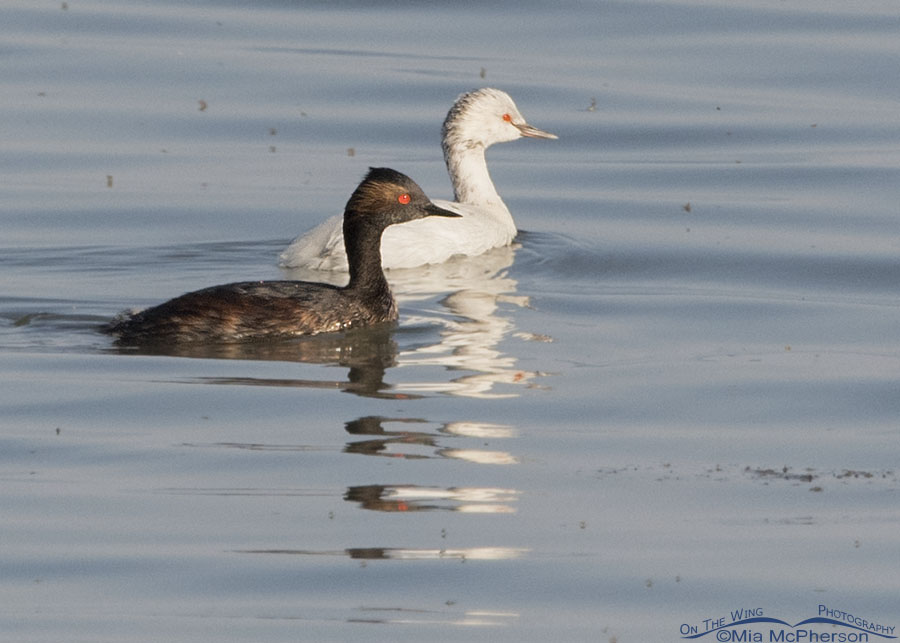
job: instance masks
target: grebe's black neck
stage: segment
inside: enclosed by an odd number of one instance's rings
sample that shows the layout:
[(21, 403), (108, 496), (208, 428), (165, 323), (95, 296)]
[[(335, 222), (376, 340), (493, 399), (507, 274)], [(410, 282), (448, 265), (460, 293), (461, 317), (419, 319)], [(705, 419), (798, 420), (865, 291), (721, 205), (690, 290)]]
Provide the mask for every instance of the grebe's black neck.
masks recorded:
[(348, 260), (350, 279), (346, 289), (361, 293), (367, 298), (381, 296), (390, 292), (389, 286), (384, 274), (381, 261), (381, 236), (386, 227), (359, 214), (348, 209), (345, 213), (343, 230), (345, 247)]
[(366, 302), (388, 302), (391, 307), (395, 307), (381, 263), (381, 236), (388, 226), (433, 216), (459, 218), (459, 214), (435, 206), (415, 183), (408, 177), (388, 168), (371, 168), (367, 176), (350, 197), (345, 208), (343, 227), (343, 234), (350, 276), (347, 289)]

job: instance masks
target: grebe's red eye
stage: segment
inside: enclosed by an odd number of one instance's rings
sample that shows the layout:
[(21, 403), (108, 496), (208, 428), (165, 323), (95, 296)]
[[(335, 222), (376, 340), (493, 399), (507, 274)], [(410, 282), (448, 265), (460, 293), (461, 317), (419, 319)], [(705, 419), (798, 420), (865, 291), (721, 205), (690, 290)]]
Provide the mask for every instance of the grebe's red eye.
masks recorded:
[(512, 118), (510, 114), (509, 113), (505, 113), (502, 115), (502, 119), (507, 122), (511, 122), (512, 120)]
[(399, 195), (397, 199), (399, 203), (405, 205), (409, 203), (411, 199), (410, 195), (408, 193), (404, 193), (400, 195)]

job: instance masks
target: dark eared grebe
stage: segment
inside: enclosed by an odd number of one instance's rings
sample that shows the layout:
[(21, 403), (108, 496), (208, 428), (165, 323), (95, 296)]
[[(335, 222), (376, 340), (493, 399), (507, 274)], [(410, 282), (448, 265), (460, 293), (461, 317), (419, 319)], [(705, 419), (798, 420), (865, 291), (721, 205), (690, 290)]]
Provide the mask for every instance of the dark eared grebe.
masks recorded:
[[(435, 200), (435, 204), (464, 216), (453, 222), (422, 221), (388, 230), (382, 240), (383, 266), (387, 269), (414, 267), (430, 263), (441, 263), (456, 255), (479, 255), (493, 248), (510, 244), (517, 232), (512, 216), (497, 192), (490, 177), (485, 160), (485, 150), (494, 143), (510, 141), (523, 137), (557, 139), (555, 135), (528, 125), (509, 95), (497, 89), (485, 88), (462, 94), (448, 112), (442, 128), (442, 148), (453, 187), (455, 202)], [(340, 216), (336, 215), (295, 240), (280, 254), (280, 266), (287, 268), (347, 271), (347, 262), (343, 244)]]
[(435, 206), (414, 181), (405, 175), (387, 168), (370, 168), (369, 172), (351, 196), (345, 208), (343, 229), (349, 263), (350, 280), (345, 287), (298, 281), (265, 281), (232, 283), (191, 292), (113, 323), (108, 330), (117, 335), (120, 346), (157, 343), (222, 342), (309, 335), (397, 320), (397, 308), (381, 266), (380, 241), (382, 232), (389, 226), (431, 216), (456, 217), (460, 215)]

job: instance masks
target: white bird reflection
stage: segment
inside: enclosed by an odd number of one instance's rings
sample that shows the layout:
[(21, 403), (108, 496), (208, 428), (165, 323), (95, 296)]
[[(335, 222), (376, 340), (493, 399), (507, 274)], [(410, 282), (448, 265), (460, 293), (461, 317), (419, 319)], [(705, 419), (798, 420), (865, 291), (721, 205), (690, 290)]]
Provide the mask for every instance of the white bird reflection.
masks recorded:
[(516, 464), (518, 459), (507, 453), (503, 452), (479, 450), (467, 449), (444, 449), (439, 452), (443, 457), (467, 461), (471, 463), (501, 465)]
[[(388, 275), (401, 308), (429, 293), (452, 292), (440, 302), (446, 310), (441, 315), (407, 314), (403, 325), (436, 324), (441, 325), (440, 342), (399, 352), (397, 363), (399, 367), (421, 367), (434, 366), (453, 371), (472, 371), (448, 381), (407, 381), (396, 384), (397, 388), (415, 393), (436, 392), (474, 398), (495, 398), (516, 397), (518, 393), (494, 391), (498, 384), (525, 385), (538, 373), (517, 369), (515, 357), (501, 352), (499, 343), (516, 329), (513, 319), (500, 311), (500, 304), (505, 303), (523, 307), (528, 306), (528, 298), (515, 295), (517, 282), (508, 276), (507, 270), (513, 263), (516, 247), (502, 247), (476, 257), (467, 257), (415, 270), (393, 271)], [(448, 319), (446, 312), (454, 316)]]
[(509, 625), (511, 621), (518, 618), (519, 614), (515, 612), (484, 610), (468, 610), (458, 614), (451, 612), (441, 612), (433, 610), (394, 608), (383, 608), (361, 607), (360, 610), (366, 613), (366, 617), (349, 619), (352, 622), (358, 622), (388, 624), (431, 624), (457, 626), (489, 626), (493, 627)]
[[(509, 465), (517, 463), (518, 459), (508, 452), (494, 449), (452, 447), (440, 445), (440, 438), (447, 435), (457, 438), (502, 439), (515, 436), (515, 429), (507, 426), (472, 422), (451, 422), (438, 429), (436, 433), (425, 430), (410, 430), (409, 425), (428, 424), (427, 420), (410, 418), (389, 418), (378, 416), (365, 416), (345, 423), (345, 430), (352, 435), (367, 436), (368, 439), (349, 441), (343, 450), (347, 453), (413, 459), (421, 459), (435, 457), (457, 459), (479, 464)], [(385, 424), (398, 424), (401, 428), (391, 430), (385, 428)]]
[(341, 550), (266, 549), (244, 550), (237, 550), (236, 553), (253, 554), (300, 555), (313, 556), (339, 556), (346, 555), (352, 559), (375, 560), (442, 560), (447, 559), (470, 560), (510, 560), (519, 558), (531, 551), (530, 548), (500, 547), (440, 548), (409, 548), (374, 547), (370, 548), (349, 548)]
[(517, 500), (520, 492), (514, 489), (478, 487), (453, 487), (447, 488), (412, 485), (365, 485), (349, 487), (344, 497), (347, 501), (359, 503), (362, 509), (387, 512), (450, 511), (465, 513), (496, 514), (512, 514), (517, 510), (510, 504)]
[(464, 422), (451, 422), (444, 427), (444, 431), (451, 434), (466, 437), (471, 437), (485, 439), (512, 438), (516, 436), (517, 432), (514, 428), (506, 425), (502, 425), (486, 423)]

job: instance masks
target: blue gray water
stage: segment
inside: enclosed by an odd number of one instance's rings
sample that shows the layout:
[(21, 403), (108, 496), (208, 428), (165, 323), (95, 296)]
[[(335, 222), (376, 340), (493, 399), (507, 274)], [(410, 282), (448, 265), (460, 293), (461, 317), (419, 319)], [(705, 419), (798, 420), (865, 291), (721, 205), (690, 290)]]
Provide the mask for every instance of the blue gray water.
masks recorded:
[[(792, 625), (819, 614), (819, 605), (881, 624), (900, 625), (898, 466), (900, 462), (900, 16), (895, 2), (660, 0), (654, 2), (470, 3), (122, 2), (7, 3), (0, 12), (0, 171), (0, 638), (11, 641), (566, 640), (667, 642), (748, 606)], [(120, 354), (96, 328), (118, 312), (228, 280), (285, 278), (275, 260), (290, 238), (338, 211), (369, 165), (408, 172), (435, 199), (451, 196), (439, 149), (439, 125), (457, 94), (480, 85), (506, 89), (531, 123), (560, 135), (557, 141), (522, 140), (489, 150), (490, 171), (522, 231), (515, 246), (477, 258), (390, 275), (402, 306), (398, 328), (250, 349), (174, 355)]]

